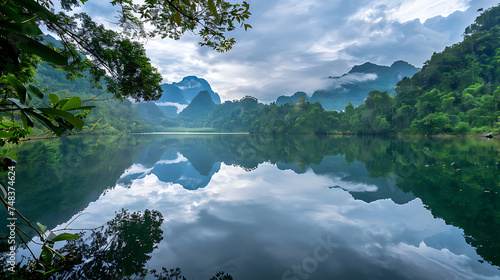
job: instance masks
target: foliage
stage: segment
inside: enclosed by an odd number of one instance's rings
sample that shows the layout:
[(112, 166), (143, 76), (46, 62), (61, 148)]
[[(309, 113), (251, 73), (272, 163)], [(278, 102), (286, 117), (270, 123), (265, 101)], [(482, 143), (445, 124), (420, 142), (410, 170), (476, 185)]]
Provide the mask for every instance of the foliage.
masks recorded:
[(163, 231), (161, 227), (163, 220), (161, 213), (159, 211), (151, 210), (139, 211), (130, 213), (126, 210), (122, 209), (113, 219), (107, 222), (105, 226), (92, 231), (88, 237), (75, 240), (70, 240), (60, 251), (65, 254), (70, 254), (82, 263), (66, 271), (59, 273), (59, 276), (65, 279), (114, 279), (118, 276), (123, 279), (134, 275), (144, 277), (149, 272), (145, 267), (146, 263), (151, 257), (153, 250), (157, 248), (159, 243), (163, 238)]
[[(111, 5), (119, 7), (118, 21), (121, 32), (112, 31), (96, 23), (87, 15), (82, 13), (71, 15), (61, 12), (57, 16), (57, 21), (45, 23), (49, 31), (56, 33), (61, 38), (63, 54), (71, 54), (72, 59), (69, 65), (62, 68), (68, 72), (70, 77), (89, 76), (93, 82), (99, 83), (103, 77), (106, 83), (108, 91), (122, 98), (130, 96), (137, 100), (157, 100), (161, 95), (161, 89), (159, 83), (162, 79), (156, 68), (152, 67), (141, 43), (130, 40), (134, 38), (152, 38), (156, 36), (178, 39), (186, 32), (194, 32), (197, 28), (201, 28), (198, 33), (203, 41), (199, 44), (208, 46), (219, 51), (228, 51), (235, 42), (234, 38), (226, 38), (224, 33), (234, 30), (236, 21), (247, 30), (250, 26), (244, 22), (250, 17), (249, 4), (232, 4), (228, 2), (207, 0), (199, 1), (146, 1), (140, 5), (128, 0), (112, 0)], [(63, 9), (70, 12), (74, 6), (79, 6), (78, 1), (64, 1)], [(90, 58), (75, 55), (75, 50)], [(107, 77), (106, 72), (111, 75)]]
[[(90, 130), (102, 127), (108, 127), (103, 131), (109, 133), (118, 132), (122, 133), (151, 131), (157, 129), (161, 129), (162, 119), (157, 119), (153, 122), (149, 123), (140, 116), (132, 103), (128, 100), (118, 101), (114, 99), (112, 95), (104, 90), (93, 87), (92, 83), (86, 79), (80, 78), (69, 80), (65, 77), (67, 72), (50, 67), (47, 63), (42, 62), (39, 66), (35, 76), (37, 82), (50, 88), (43, 92), (54, 94), (60, 98), (64, 98), (68, 96), (78, 96), (88, 104), (96, 107), (85, 116), (85, 124), (82, 130)], [(43, 133), (42, 128), (35, 126), (34, 133)], [(42, 104), (50, 102), (47, 96), (40, 101)]]
[[(74, 97), (61, 99), (55, 94), (50, 95), (50, 104), (39, 102), (46, 95), (34, 82), (33, 76), (40, 60), (44, 60), (54, 67), (65, 70), (67, 79), (87, 77), (99, 88), (104, 88), (117, 99), (132, 98), (136, 100), (155, 100), (161, 97), (161, 76), (147, 58), (142, 44), (131, 39), (150, 38), (157, 36), (179, 39), (184, 32), (194, 32), (198, 27), (202, 27), (199, 33), (203, 41), (200, 45), (206, 45), (220, 51), (228, 51), (235, 42), (234, 38), (225, 38), (226, 32), (234, 30), (236, 21), (246, 29), (252, 27), (244, 22), (250, 17), (249, 4), (233, 4), (223, 1), (168, 1), (161, 3), (157, 1), (147, 1), (142, 4), (136, 4), (127, 0), (114, 0), (110, 3), (121, 8), (119, 23), (122, 32), (112, 31), (93, 21), (91, 17), (83, 13), (71, 14), (72, 9), (87, 1), (61, 0), (61, 8), (66, 11), (55, 14), (47, 9), (52, 5), (51, 1), (36, 2), (32, 0), (7, 0), (0, 3), (0, 83), (0, 146), (7, 142), (17, 143), (31, 133), (35, 121), (41, 123), (58, 136), (83, 129), (84, 124), (83, 119), (93, 107), (83, 105), (81, 97)], [(43, 42), (41, 26), (59, 36), (62, 43)], [(143, 25), (152, 25), (154, 29), (147, 31)]]
[[(39, 260), (30, 260), (24, 264), (19, 263), (15, 273), (4, 272), (9, 279), (39, 279), (51, 276), (60, 279), (114, 279), (118, 276), (123, 280), (135, 274), (143, 277), (148, 273), (148, 269), (144, 268), (146, 261), (151, 258), (150, 254), (161, 240), (163, 232), (161, 226), (163, 219), (160, 212), (153, 210), (138, 211), (132, 213), (122, 210), (111, 220), (101, 227), (90, 230), (91, 234), (86, 238), (81, 238), (86, 232), (82, 232), (78, 235), (63, 233), (45, 240)], [(54, 242), (68, 241), (60, 250), (54, 251)]]
[[(392, 133), (434, 135), (439, 134), (478, 134), (487, 133), (500, 134), (500, 5), (485, 11), (467, 31), (463, 42), (447, 48), (441, 53), (435, 53), (430, 60), (426, 62), (422, 70), (410, 78), (405, 77), (397, 83), (394, 97), (385, 91), (371, 90), (362, 104), (355, 108), (350, 102), (343, 111), (325, 111), (319, 103), (307, 103), (305, 94), (298, 93), (288, 100), (300, 97), (294, 107), (290, 102), (279, 106), (273, 103), (269, 105), (258, 104), (257, 100), (250, 106), (243, 106), (243, 100), (229, 102), (216, 106), (205, 123), (196, 122), (197, 126), (212, 127), (221, 131), (243, 131), (260, 133), (369, 134), (387, 134)], [(375, 67), (369, 63), (358, 67)]]

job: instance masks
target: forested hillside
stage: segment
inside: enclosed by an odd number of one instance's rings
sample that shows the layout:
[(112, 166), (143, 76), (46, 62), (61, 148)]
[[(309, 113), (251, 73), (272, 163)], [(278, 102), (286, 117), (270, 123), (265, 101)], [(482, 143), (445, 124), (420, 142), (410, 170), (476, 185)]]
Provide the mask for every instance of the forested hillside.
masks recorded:
[(426, 61), (424, 67), (411, 78), (406, 77), (397, 83), (396, 93), (394, 97), (385, 91), (380, 91), (375, 87), (363, 103), (355, 108), (350, 102), (342, 112), (326, 111), (319, 103), (309, 104), (303, 94), (295, 105), (289, 104), (280, 105), (270, 104), (260, 108), (255, 104), (244, 107), (243, 100), (223, 104), (217, 107), (205, 124), (226, 131), (245, 131), (265, 133), (343, 133), (370, 134), (407, 133), (416, 134), (463, 134), (500, 133), (500, 7), (496, 6), (486, 11), (470, 26), (466, 29), (463, 42), (446, 48), (443, 52), (434, 54), (430, 60)]
[[(41, 87), (45, 89), (46, 94), (42, 102), (50, 104), (48, 93), (56, 94), (60, 99), (72, 96), (79, 96), (86, 105), (93, 105), (97, 107), (93, 109), (85, 116), (85, 125), (83, 130), (89, 130), (93, 128), (107, 127), (104, 131), (109, 133), (118, 132), (139, 132), (152, 130), (154, 127), (143, 120), (139, 114), (135, 111), (131, 102), (127, 100), (119, 101), (115, 100), (112, 95), (103, 90), (95, 88), (91, 82), (86, 79), (80, 78), (70, 80), (66, 79), (64, 71), (55, 69), (45, 63), (41, 63), (35, 76), (37, 82)], [(42, 127), (40, 125), (34, 133), (42, 131)]]
[(295, 104), (300, 97), (305, 97), (307, 101), (312, 103), (319, 102), (325, 110), (335, 110), (340, 111), (344, 109), (347, 103), (351, 103), (357, 106), (363, 103), (367, 96), (369, 91), (376, 89), (383, 91), (387, 91), (390, 95), (394, 95), (397, 82), (404, 77), (411, 77), (420, 69), (415, 67), (404, 61), (396, 61), (390, 66), (383, 66), (367, 62), (361, 65), (356, 65), (347, 73), (339, 77), (328, 77), (330, 84), (327, 88), (318, 90), (312, 93), (310, 98), (305, 92), (297, 92), (291, 96), (280, 96), (276, 101), (276, 105), (282, 105), (286, 103), (291, 103)]
[(398, 83), (395, 99), (378, 92), (370, 93), (373, 97), (366, 100), (364, 104), (355, 109), (355, 114), (347, 118), (350, 130), (355, 132), (376, 131), (375, 125), (366, 125), (373, 117), (383, 119), (391, 125), (389, 131), (408, 133), (431, 134), (460, 134), (493, 132), (497, 135), (500, 129), (499, 119), (500, 115), (500, 7), (495, 7), (490, 9), (477, 18), (474, 24), (466, 29), (463, 42), (446, 48), (443, 52), (434, 54), (430, 60), (426, 61), (422, 70), (414, 75), (411, 79), (405, 78)]
[[(349, 86), (353, 90), (362, 88), (365, 92), (371, 90), (361, 105), (356, 107), (350, 103), (343, 105), (343, 110), (329, 112), (318, 102), (310, 102), (318, 99), (316, 94), (310, 98), (302, 91), (290, 97), (283, 96), (279, 98), (279, 104), (264, 105), (251, 96), (217, 105), (218, 95), (212, 91), (208, 82), (193, 76), (184, 78), (180, 83), (174, 83), (180, 98), (189, 93), (190, 97), (174, 99), (181, 104), (192, 99), (193, 103), (178, 115), (174, 106), (159, 109), (154, 102), (134, 104), (127, 100), (120, 102), (115, 100), (93, 101), (110, 98), (104, 91), (93, 88), (91, 83), (83, 79), (66, 80), (62, 71), (56, 70), (42, 62), (36, 75), (41, 86), (46, 86), (62, 99), (67, 92), (88, 100), (87, 105), (97, 105), (86, 117), (86, 130), (109, 125), (108, 132), (133, 132), (160, 131), (175, 127), (204, 127), (224, 132), (283, 133), (302, 133), (387, 134), (391, 133), (414, 134), (500, 134), (500, 7), (494, 7), (483, 13), (465, 32), (463, 42), (447, 47), (443, 52), (435, 53), (412, 78), (405, 77), (397, 83), (394, 96), (387, 91), (388, 81), (398, 73), (407, 73), (414, 67), (404, 62), (396, 62), (390, 67), (368, 63), (355, 67), (346, 75), (374, 72), (379, 80)], [(209, 90), (194, 98), (196, 90), (205, 88)], [(163, 101), (174, 101), (169, 90)], [(334, 101), (328, 102), (338, 104), (335, 95), (326, 96)]]

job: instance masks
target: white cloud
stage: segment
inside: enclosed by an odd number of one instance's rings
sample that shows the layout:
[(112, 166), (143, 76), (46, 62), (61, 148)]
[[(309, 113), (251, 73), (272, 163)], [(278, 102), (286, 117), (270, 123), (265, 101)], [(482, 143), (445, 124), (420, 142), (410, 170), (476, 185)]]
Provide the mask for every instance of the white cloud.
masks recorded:
[(471, 1), (465, 0), (454, 1), (444, 0), (421, 0), (417, 1), (409, 0), (402, 0), (398, 1), (390, 0), (378, 0), (367, 2), (366, 6), (360, 8), (359, 11), (351, 18), (358, 20), (363, 20), (369, 22), (373, 22), (377, 23), (384, 20), (392, 20), (402, 22), (418, 19), (423, 23), (426, 20), (433, 17), (440, 16), (446, 17), (456, 11), (464, 11), (468, 8)]
[[(479, 257), (471, 246), (466, 243), (461, 230), (433, 217), (430, 211), (426, 209), (419, 198), (399, 206), (388, 199), (367, 203), (353, 198), (345, 189), (371, 191), (374, 186), (346, 182), (336, 177), (317, 175), (310, 170), (302, 174), (297, 174), (290, 170), (278, 170), (276, 166), (266, 163), (249, 172), (238, 167), (222, 165), (220, 171), (214, 175), (208, 186), (195, 190), (186, 190), (179, 185), (161, 181), (153, 174), (134, 180), (130, 186), (115, 185), (83, 211), (91, 214), (78, 217), (70, 227), (77, 228), (94, 228), (113, 218), (115, 212), (125, 208), (131, 211), (153, 209), (160, 211), (164, 218), (164, 239), (153, 253), (149, 266), (157, 269), (167, 264), (180, 267), (199, 278), (207, 274), (206, 266), (218, 269), (229, 262), (235, 265), (232, 272), (239, 272), (251, 279), (260, 279), (250, 274), (260, 269), (280, 274), (293, 265), (299, 263), (319, 245), (315, 241), (326, 236), (340, 246), (338, 254), (332, 254), (317, 273), (334, 277), (340, 272), (353, 273), (352, 269), (361, 267), (366, 275), (382, 273), (390, 268), (392, 272), (402, 272), (409, 278), (498, 279), (495, 267), (477, 263)], [(342, 187), (332, 189), (324, 188), (336, 184)], [(341, 263), (342, 268), (334, 266)]]
[(401, 3), (392, 13), (391, 18), (402, 22), (415, 19), (418, 19), (422, 22), (430, 18), (438, 16), (443, 16), (445, 17), (456, 11), (465, 11), (469, 6), (469, 0), (459, 0), (455, 1), (443, 0), (422, 0), (416, 1), (406, 0)]
[[(249, 23), (254, 27), (247, 32), (238, 29), (227, 35), (235, 38), (237, 43), (229, 53), (217, 53), (207, 48), (197, 46), (198, 36), (188, 34), (179, 41), (154, 39), (146, 43), (147, 54), (161, 73), (165, 82), (176, 82), (189, 75), (194, 75), (206, 79), (223, 100), (238, 99), (247, 94), (253, 95), (263, 101), (270, 102), (280, 95), (290, 95), (297, 91), (304, 91), (310, 94), (324, 86), (324, 77), (343, 75), (355, 64), (361, 64), (368, 61), (388, 66), (397, 60), (405, 60), (419, 67), (435, 52), (460, 41), (464, 30), (478, 14), (477, 9), (497, 5), (495, 0), (364, 0), (354, 1), (342, 0), (330, 1), (308, 0), (277, 0), (269, 1), (249, 0), (252, 14)], [(94, 5), (90, 9), (102, 18), (113, 9)]]
[(188, 105), (182, 104), (171, 102), (156, 102), (154, 103), (158, 106), (164, 106), (168, 107), (173, 106), (171, 107), (176, 107), (177, 111), (177, 115), (178, 114), (185, 109)]
[(360, 82), (374, 80), (377, 78), (377, 75), (373, 73), (363, 74), (365, 73), (351, 73), (341, 77), (332, 80), (328, 80), (331, 81), (330, 87), (334, 87), (337, 88), (343, 86), (341, 85), (351, 84), (356, 82)]

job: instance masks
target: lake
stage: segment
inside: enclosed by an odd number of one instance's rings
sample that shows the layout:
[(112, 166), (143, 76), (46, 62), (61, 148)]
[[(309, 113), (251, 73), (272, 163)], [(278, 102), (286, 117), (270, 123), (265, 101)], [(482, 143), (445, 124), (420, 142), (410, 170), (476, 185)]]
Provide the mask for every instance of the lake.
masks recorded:
[[(116, 279), (142, 273), (144, 269), (179, 268), (187, 279), (209, 279), (221, 270), (237, 279), (500, 279), (500, 155), (500, 141), (471, 138), (362, 137), (290, 135), (187, 135), (163, 135), (77, 136), (58, 139), (28, 142), (8, 153), (19, 158), (16, 170), (16, 206), (29, 220), (47, 225), (49, 229), (88, 229), (98, 227), (111, 221), (101, 235), (89, 232), (69, 249), (94, 259), (77, 267), (82, 275), (96, 279)], [(7, 229), (1, 229), (0, 233), (5, 237)]]

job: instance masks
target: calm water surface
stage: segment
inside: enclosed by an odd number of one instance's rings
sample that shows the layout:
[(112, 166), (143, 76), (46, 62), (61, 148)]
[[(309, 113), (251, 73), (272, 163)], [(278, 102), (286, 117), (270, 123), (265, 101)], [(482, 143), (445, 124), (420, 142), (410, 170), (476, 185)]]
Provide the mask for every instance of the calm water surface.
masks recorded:
[[(134, 228), (127, 234), (120, 234), (123, 243), (113, 256), (114, 260), (103, 258), (98, 261), (138, 268), (180, 268), (187, 279), (209, 279), (218, 271), (222, 270), (239, 279), (500, 279), (500, 196), (499, 140), (470, 139), (340, 137), (245, 135), (131, 135), (118, 137), (100, 136), (69, 137), (57, 140), (30, 142), (13, 152), (18, 157), (16, 202), (20, 211), (33, 221), (39, 221), (52, 229), (66, 227), (79, 229), (97, 227), (113, 219), (120, 210), (136, 211), (157, 210), (163, 217), (163, 224), (155, 226), (144, 221), (145, 228)], [(125, 276), (135, 274), (132, 268), (120, 273)], [(126, 244), (146, 244), (130, 248)]]

